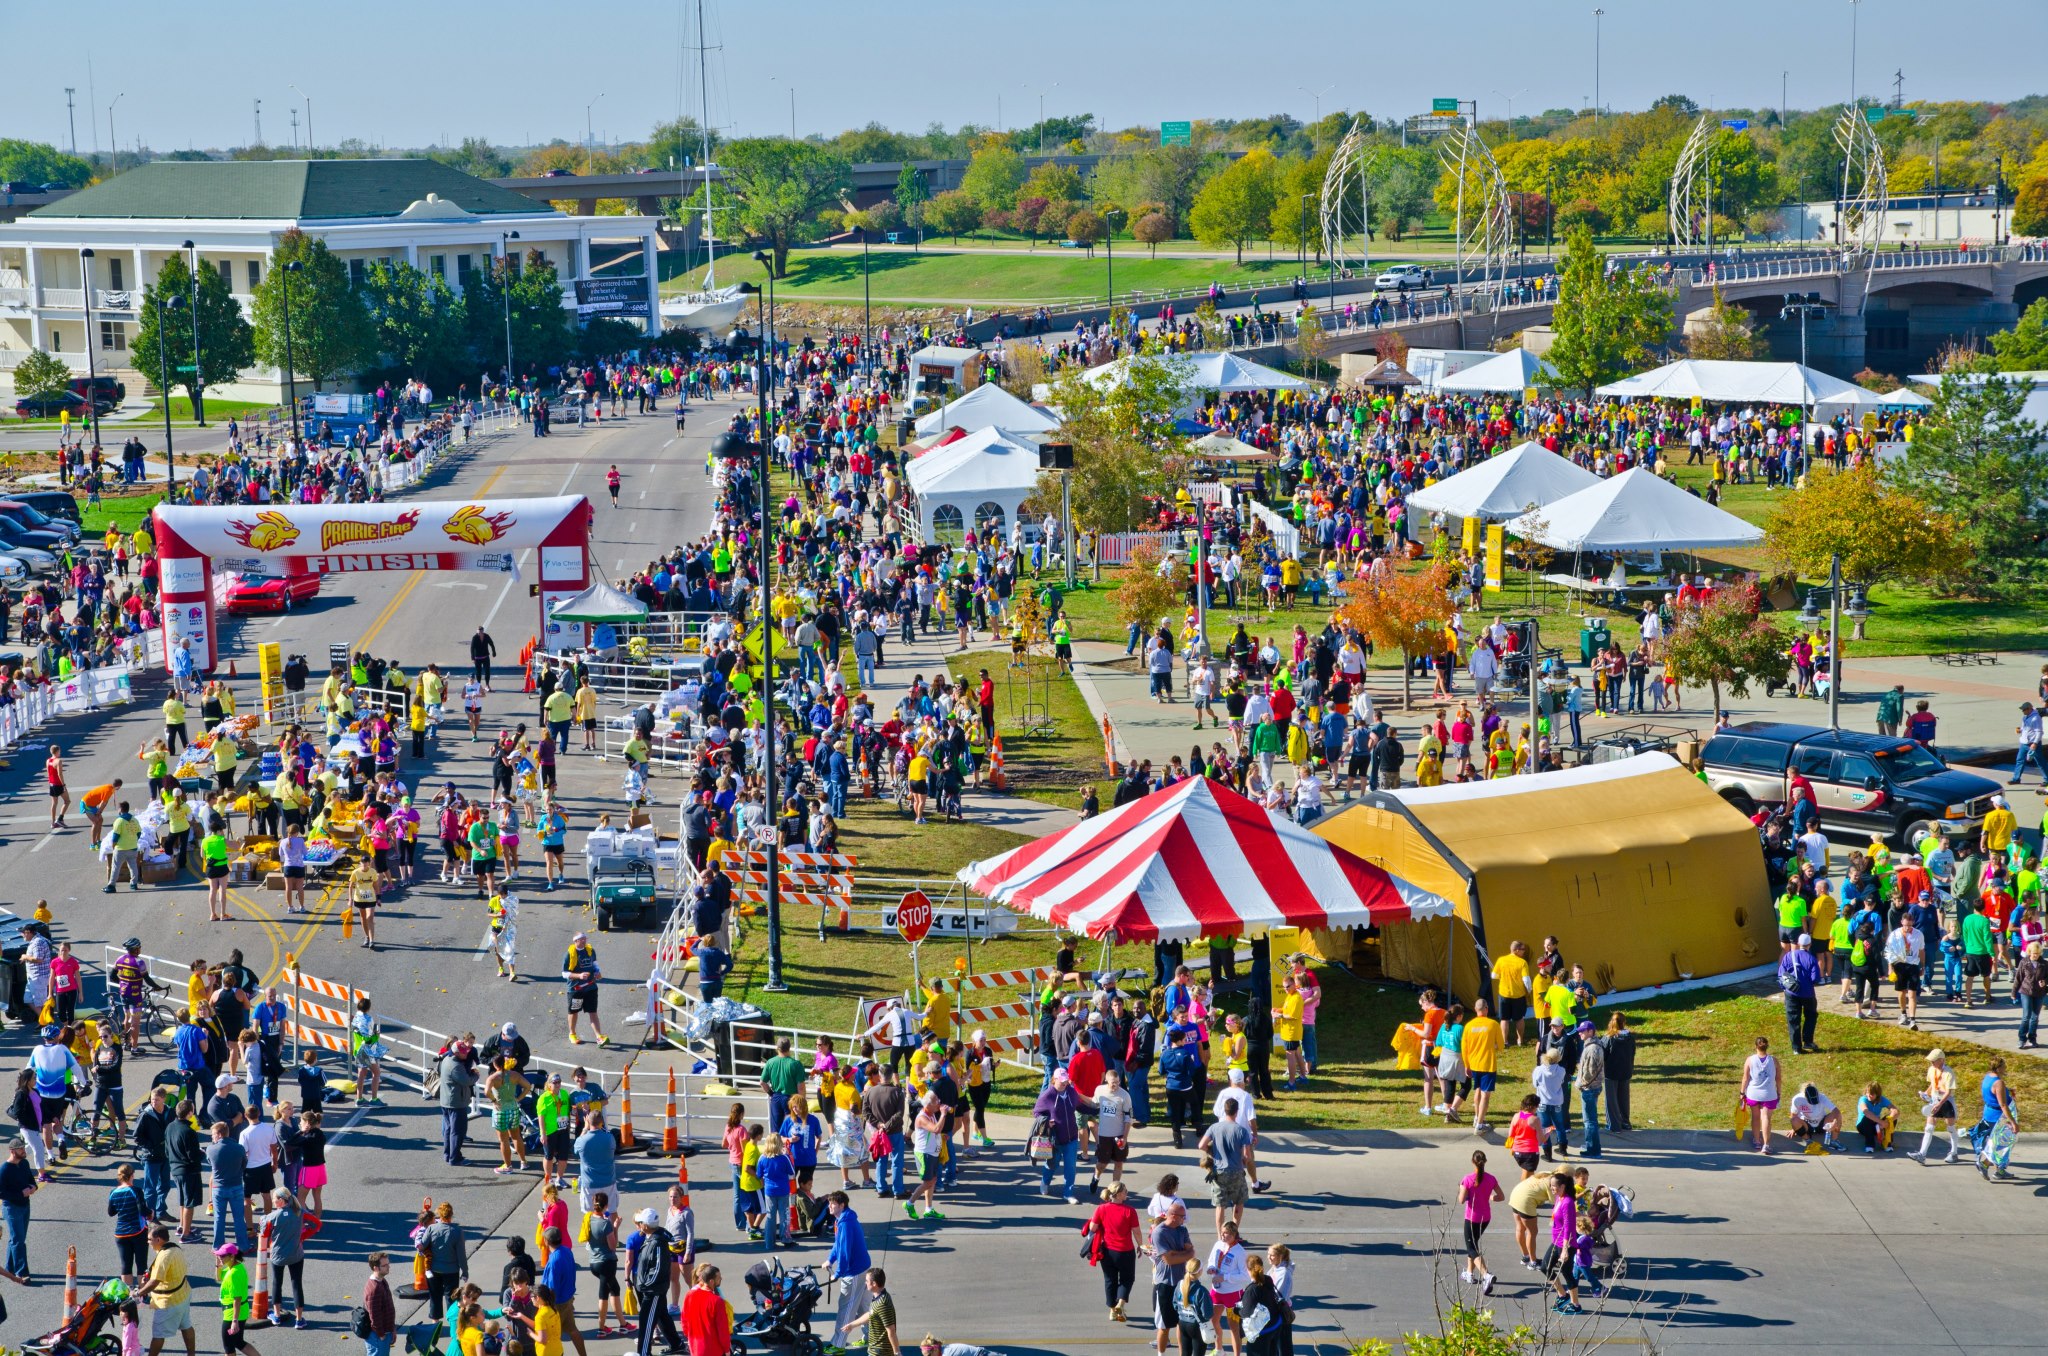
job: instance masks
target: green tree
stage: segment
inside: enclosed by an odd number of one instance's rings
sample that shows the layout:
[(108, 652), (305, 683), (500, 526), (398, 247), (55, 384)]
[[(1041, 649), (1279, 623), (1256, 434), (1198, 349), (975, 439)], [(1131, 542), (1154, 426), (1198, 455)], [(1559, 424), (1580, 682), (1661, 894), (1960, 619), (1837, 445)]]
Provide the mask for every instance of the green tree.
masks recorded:
[(1078, 170), (1072, 166), (1046, 160), (1034, 167), (1019, 191), (1019, 197), (1037, 196), (1050, 201), (1061, 200), (1079, 202), (1087, 199), (1087, 188)]
[(1685, 339), (1687, 353), (1692, 358), (1706, 360), (1751, 361), (1766, 357), (1769, 343), (1756, 333), (1747, 309), (1726, 303), (1717, 284), (1712, 291), (1713, 302), (1704, 318), (1694, 318), (1688, 321)]
[(1050, 406), (1063, 412), (1062, 437), (1074, 446), (1072, 500), (1075, 524), (1097, 533), (1133, 530), (1147, 515), (1146, 497), (1167, 493), (1177, 484), (1186, 453), (1186, 437), (1174, 428), (1175, 419), (1188, 403), (1192, 378), (1192, 361), (1182, 356), (1147, 355), (1130, 357), (1121, 379), (1103, 388), (1089, 382), (1079, 368), (1067, 367), (1054, 384)]
[(511, 174), (511, 162), (486, 139), (479, 137), (465, 137), (457, 148), (439, 150), (431, 153), (431, 158), (439, 162), (480, 178), (501, 178)]
[(1667, 653), (1682, 684), (1709, 687), (1716, 722), (1722, 713), (1723, 689), (1736, 698), (1746, 698), (1751, 683), (1768, 684), (1783, 681), (1789, 666), (1789, 638), (1760, 611), (1760, 601), (1753, 587), (1733, 587), (1715, 591), (1707, 603), (1683, 610), (1666, 641)]
[(2012, 212), (2012, 229), (2015, 234), (2032, 237), (2048, 235), (2048, 172), (2024, 179), (2016, 190)]
[(1159, 203), (1178, 228), (1187, 222), (1198, 190), (1222, 158), (1191, 146), (1153, 146), (1117, 150), (1101, 158), (1089, 182), (1090, 197), (1098, 209), (1110, 205), (1129, 207), (1144, 203)]
[[(158, 326), (163, 325), (162, 355), (170, 368), (170, 384), (192, 393), (195, 374), (178, 370), (193, 365), (193, 276), (183, 253), (169, 255), (144, 294), (137, 330), (129, 348), (136, 365), (153, 380), (162, 381), (158, 366)], [(203, 267), (198, 274), (197, 326), (200, 348), (199, 389), (232, 382), (256, 359), (255, 333), (218, 270)], [(179, 308), (166, 311), (161, 307), (165, 298), (178, 298)]]
[(1328, 152), (1312, 158), (1291, 157), (1278, 162), (1274, 182), (1274, 201), (1266, 231), (1267, 237), (1280, 246), (1298, 248), (1305, 242), (1313, 257), (1319, 261), (1323, 255), (1320, 225), (1320, 192), (1330, 159)]
[(1430, 153), (1426, 150), (1405, 152), (1384, 151), (1368, 176), (1370, 210), (1374, 227), (1387, 239), (1399, 240), (1424, 219), (1429, 209), (1431, 190), (1436, 176), (1424, 158)]
[[(1108, 226), (1104, 216), (1091, 209), (1083, 207), (1071, 210), (1066, 217), (1063, 226), (1067, 238), (1086, 249), (1091, 258), (1094, 246), (1108, 237)], [(1053, 214), (1049, 208), (1046, 217)]]
[(375, 331), (361, 296), (351, 287), (346, 267), (329, 250), (325, 242), (294, 228), (278, 237), (271, 268), (259, 284), (254, 297), (255, 348), (258, 359), (282, 369), (286, 366), (286, 293), (289, 289), (289, 334), (293, 369), (309, 378), (316, 390), (330, 379), (352, 373), (375, 358)]
[[(636, 157), (644, 167), (662, 171), (700, 167), (704, 152), (704, 130), (694, 117), (686, 115), (679, 118), (658, 124)], [(711, 129), (709, 140), (714, 155), (724, 140), (715, 129)]]
[(1231, 245), (1235, 250), (1238, 263), (1242, 263), (1245, 242), (1259, 238), (1270, 228), (1275, 199), (1275, 162), (1270, 152), (1260, 149), (1252, 150), (1213, 175), (1196, 196), (1189, 220), (1197, 239), (1212, 246)]
[(19, 396), (30, 397), (54, 394), (66, 389), (71, 378), (70, 369), (64, 361), (43, 350), (32, 350), (16, 367), (14, 377), (15, 390)]
[(925, 205), (926, 219), (934, 230), (951, 235), (956, 243), (962, 234), (973, 231), (983, 222), (983, 208), (963, 190), (955, 189), (940, 193)]
[(84, 159), (64, 153), (46, 143), (0, 138), (0, 180), (25, 181), (39, 186), (45, 183), (59, 183), (72, 187), (83, 187), (92, 179), (92, 168)]
[(1116, 619), (1128, 626), (1133, 624), (1148, 632), (1177, 619), (1185, 602), (1189, 577), (1189, 568), (1184, 558), (1178, 555), (1169, 560), (1149, 541), (1140, 543), (1132, 552), (1123, 570), (1114, 595), (1113, 608)]
[(1581, 225), (1568, 234), (1560, 266), (1559, 295), (1553, 318), (1555, 341), (1546, 357), (1557, 371), (1561, 388), (1588, 391), (1645, 366), (1652, 353), (1665, 343), (1671, 327), (1671, 301), (1667, 294), (1654, 285), (1647, 269), (1621, 269), (1610, 275), (1594, 246), (1591, 231)]
[(2044, 427), (2023, 415), (2030, 386), (1998, 376), (1944, 373), (1933, 406), (1889, 471), (1895, 484), (1940, 507), (1958, 523), (1957, 531), (1973, 553), (1971, 578), (1985, 590), (2004, 590), (2039, 579), (2048, 550), (2048, 457), (2043, 454)]
[(2048, 369), (2048, 298), (2032, 303), (2011, 329), (1995, 333), (1989, 337), (1993, 353), (1990, 365), (2001, 371), (2035, 371)]
[(914, 207), (929, 200), (931, 195), (922, 171), (907, 162), (902, 166), (892, 197), (907, 218)]
[(1826, 577), (1834, 556), (1840, 555), (1844, 580), (1863, 586), (1891, 580), (1938, 582), (1964, 577), (1969, 561), (1968, 547), (1958, 520), (1931, 507), (1922, 497), (1887, 481), (1874, 465), (1867, 463), (1840, 471), (1816, 469), (1798, 493), (1778, 497), (1767, 524), (1766, 550), (1779, 566), (1809, 578)]
[(372, 263), (367, 271), (363, 294), (375, 328), (377, 352), (405, 376), (420, 376), (436, 387), (447, 387), (454, 374), (467, 368), (469, 359), (464, 339), (466, 322), (464, 302), (440, 276), (400, 261), (390, 264)]
[(844, 158), (815, 144), (779, 138), (754, 138), (731, 142), (719, 155), (725, 181), (739, 198), (739, 217), (742, 227), (768, 242), (776, 278), (786, 277), (789, 249), (816, 239), (821, 234), (821, 214), (836, 207), (851, 188), (851, 165)]
[(537, 252), (530, 252), (522, 262), (514, 258), (495, 258), (488, 269), (474, 270), (467, 277), (462, 300), (471, 346), (478, 358), (494, 367), (504, 360), (508, 311), (515, 371), (542, 369), (569, 356), (573, 343), (572, 326), (561, 304), (562, 290), (553, 265)]
[(1008, 211), (1014, 207), (1027, 175), (1022, 157), (1007, 145), (988, 145), (975, 153), (961, 179), (960, 190), (985, 211), (993, 209)]
[(1140, 217), (1133, 226), (1133, 236), (1138, 242), (1146, 244), (1150, 249), (1151, 257), (1156, 258), (1157, 245), (1172, 238), (1172, 224), (1163, 212), (1153, 212)]

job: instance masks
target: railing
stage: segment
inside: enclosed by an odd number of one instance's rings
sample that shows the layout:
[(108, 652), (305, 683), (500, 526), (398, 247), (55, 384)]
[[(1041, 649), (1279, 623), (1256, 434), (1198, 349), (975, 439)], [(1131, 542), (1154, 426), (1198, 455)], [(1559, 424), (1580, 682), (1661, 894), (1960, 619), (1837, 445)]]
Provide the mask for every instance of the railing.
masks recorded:
[(559, 673), (581, 663), (585, 671), (585, 678), (595, 690), (607, 699), (631, 705), (664, 696), (686, 679), (677, 677), (659, 660), (639, 662), (582, 658), (573, 654), (561, 654), (544, 650), (535, 652), (536, 678), (542, 669), (555, 669)]
[(32, 304), (33, 292), (30, 288), (9, 286), (11, 287), (0, 287), (0, 308), (19, 309), (28, 309)]
[(1765, 279), (1835, 275), (1845, 270), (1845, 264), (1841, 255), (1831, 254), (1823, 257), (1779, 259), (1756, 262), (1716, 263), (1711, 268), (1694, 268), (1688, 271), (1691, 286), (1702, 287), (1718, 283)]
[(43, 287), (41, 291), (41, 305), (46, 308), (83, 310), (85, 295), (82, 288), (61, 288)]
[(1874, 257), (1871, 266), (1875, 270), (1996, 264), (2019, 258), (2022, 247), (1994, 248), (1920, 249), (1898, 252), (1881, 252)]

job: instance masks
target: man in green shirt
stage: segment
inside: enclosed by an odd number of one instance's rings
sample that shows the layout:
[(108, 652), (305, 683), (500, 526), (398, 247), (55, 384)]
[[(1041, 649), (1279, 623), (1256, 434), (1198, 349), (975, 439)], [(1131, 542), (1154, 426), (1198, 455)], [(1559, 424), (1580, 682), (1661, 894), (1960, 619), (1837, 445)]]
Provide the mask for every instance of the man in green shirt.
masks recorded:
[(1989, 920), (1981, 910), (1972, 910), (1962, 920), (1959, 928), (1964, 952), (1964, 970), (1963, 993), (1965, 1008), (1972, 1008), (1976, 1005), (1971, 996), (1973, 979), (1982, 977), (1986, 1006), (1991, 1003), (1990, 981), (1993, 967), (1993, 935)]
[(1776, 903), (1781, 944), (1795, 944), (1804, 929), (1810, 913), (1810, 905), (1806, 899), (1789, 886)]
[(806, 1076), (801, 1065), (792, 1055), (792, 1040), (787, 1036), (777, 1039), (776, 1054), (762, 1068), (761, 1085), (769, 1094), (769, 1126), (778, 1130), (786, 1115), (790, 1098), (802, 1090)]
[(229, 850), (227, 840), (223, 832), (217, 827), (202, 838), (200, 846), (203, 870), (208, 882), (209, 900), (209, 921), (234, 921), (229, 911), (226, 891), (229, 872)]
[(113, 836), (113, 849), (108, 861), (108, 874), (104, 892), (113, 893), (124, 872), (128, 875), (136, 892), (141, 889), (139, 870), (139, 844), (141, 825), (131, 811), (130, 803), (124, 800), (119, 803), (117, 816), (111, 821), (108, 831)]
[(865, 1328), (867, 1356), (899, 1356), (900, 1350), (896, 1332), (896, 1316), (892, 1298), (886, 1290), (886, 1277), (882, 1267), (870, 1267), (865, 1280), (870, 1303), (865, 1310), (842, 1326), (839, 1336)]
[(562, 686), (558, 686), (550, 694), (544, 704), (545, 721), (559, 748), (565, 744), (575, 705), (573, 692)]
[(545, 1090), (537, 1097), (535, 1112), (540, 1128), (544, 1160), (544, 1180), (553, 1180), (558, 1186), (565, 1185), (569, 1161), (573, 1156), (573, 1131), (571, 1127), (571, 1100), (563, 1087), (560, 1072), (553, 1072), (549, 1076)]
[(498, 829), (493, 821), (486, 817), (469, 826), (466, 837), (471, 853), (470, 862), (471, 870), (478, 887), (478, 898), (487, 898), (496, 888), (496, 859), (498, 844)]

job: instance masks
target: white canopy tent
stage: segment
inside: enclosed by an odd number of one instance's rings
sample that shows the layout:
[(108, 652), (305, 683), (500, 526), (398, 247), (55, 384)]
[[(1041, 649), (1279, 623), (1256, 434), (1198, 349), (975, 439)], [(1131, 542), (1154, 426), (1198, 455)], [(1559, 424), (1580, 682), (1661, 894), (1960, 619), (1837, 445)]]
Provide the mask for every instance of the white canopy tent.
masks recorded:
[(978, 387), (938, 409), (928, 412), (916, 421), (915, 431), (921, 438), (945, 429), (959, 428), (971, 433), (987, 428), (994, 428), (1013, 436), (1028, 436), (1046, 433), (1058, 427), (1059, 419), (1043, 408), (1024, 401), (999, 385), (988, 383)]
[(1763, 539), (1763, 530), (1656, 476), (1650, 469), (1637, 467), (1507, 522), (1508, 533), (1557, 549), (1583, 553), (1678, 551), (1753, 544)]
[(1934, 402), (1929, 398), (1909, 388), (1902, 387), (1883, 396), (1880, 403), (1886, 409), (1911, 408), (1918, 409), (1931, 408)]
[(967, 531), (1005, 536), (1021, 505), (1036, 486), (1040, 468), (1038, 448), (992, 427), (967, 434), (910, 462), (905, 472), (906, 481), (916, 497), (925, 540), (958, 543)]
[(1504, 521), (1601, 484), (1599, 477), (1530, 440), (1405, 497), (1412, 529), (1420, 520), (1413, 510), (1492, 522)]
[[(1195, 355), (1188, 361), (1191, 371), (1190, 385), (1196, 391), (1212, 391), (1220, 394), (1270, 390), (1311, 390), (1313, 384), (1273, 368), (1249, 361), (1231, 353), (1208, 352)], [(1105, 388), (1124, 380), (1131, 360), (1125, 356), (1089, 370), (1083, 375), (1091, 384)]]
[(1535, 385), (1555, 384), (1557, 373), (1545, 360), (1525, 349), (1517, 348), (1442, 378), (1435, 384), (1438, 391), (1453, 393), (1520, 393)]
[(1858, 404), (1866, 393), (1861, 388), (1798, 363), (1729, 361), (1684, 359), (1595, 389), (1599, 397), (1642, 398), (1812, 406), (1827, 402)]

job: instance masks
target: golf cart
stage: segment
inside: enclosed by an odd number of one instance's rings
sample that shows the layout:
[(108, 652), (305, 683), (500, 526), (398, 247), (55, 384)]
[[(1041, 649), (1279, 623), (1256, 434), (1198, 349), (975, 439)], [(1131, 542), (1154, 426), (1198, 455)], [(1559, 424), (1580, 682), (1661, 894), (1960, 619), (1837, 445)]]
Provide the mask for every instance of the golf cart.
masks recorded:
[(590, 864), (590, 901), (599, 931), (610, 931), (615, 920), (635, 921), (655, 914), (658, 909), (656, 874), (653, 863), (642, 858), (622, 855), (606, 855), (595, 858)]

